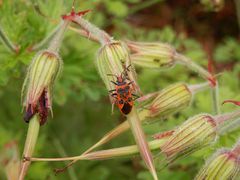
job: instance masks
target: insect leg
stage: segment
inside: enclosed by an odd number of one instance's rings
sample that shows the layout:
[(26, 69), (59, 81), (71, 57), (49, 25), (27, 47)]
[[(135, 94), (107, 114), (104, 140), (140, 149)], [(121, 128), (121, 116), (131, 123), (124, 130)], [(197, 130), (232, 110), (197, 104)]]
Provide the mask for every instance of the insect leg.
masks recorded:
[(116, 82), (112, 81), (111, 81), (113, 84), (118, 85)]
[(139, 98), (140, 98), (140, 96), (132, 93), (130, 94), (134, 97), (134, 101)]
[[(131, 81), (127, 84), (129, 85), (134, 83), (134, 81)], [(129, 80), (129, 79), (128, 78), (128, 80)]]
[(112, 93), (111, 95), (112, 97), (116, 97), (117, 95), (117, 93)]

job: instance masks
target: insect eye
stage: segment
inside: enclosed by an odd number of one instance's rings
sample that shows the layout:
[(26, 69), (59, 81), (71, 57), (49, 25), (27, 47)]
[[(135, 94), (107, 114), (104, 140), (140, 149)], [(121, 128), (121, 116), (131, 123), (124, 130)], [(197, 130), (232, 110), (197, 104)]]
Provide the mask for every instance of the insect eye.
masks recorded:
[(119, 102), (119, 104), (124, 104), (123, 100), (121, 99)]

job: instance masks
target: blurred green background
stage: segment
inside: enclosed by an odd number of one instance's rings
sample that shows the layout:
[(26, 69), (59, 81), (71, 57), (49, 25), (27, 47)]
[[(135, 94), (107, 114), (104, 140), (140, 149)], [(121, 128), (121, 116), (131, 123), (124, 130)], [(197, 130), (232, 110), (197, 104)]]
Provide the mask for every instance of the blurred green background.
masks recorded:
[[(236, 6), (232, 0), (228, 0), (225, 5), (217, 10), (205, 0), (199, 1), (185, 0), (90, 0), (76, 0), (76, 10), (92, 9), (85, 18), (105, 30), (117, 39), (127, 39), (141, 41), (158, 41), (170, 43), (180, 52), (191, 58), (196, 62), (207, 68), (207, 58), (213, 59), (215, 73), (223, 73), (219, 76), (220, 86), (220, 100), (231, 99), (240, 99), (239, 91), (240, 63), (239, 27), (236, 12)], [(66, 34), (60, 53), (64, 62), (64, 69), (54, 88), (54, 100), (53, 105), (54, 117), (49, 119), (46, 125), (41, 127), (35, 153), (39, 157), (57, 157), (69, 155), (78, 155), (96, 142), (107, 132), (122, 122), (125, 118), (116, 110), (111, 116), (111, 106), (109, 102), (107, 92), (96, 70), (94, 63), (99, 45), (69, 30)], [(17, 140), (21, 153), (23, 148), (28, 126), (23, 120), (22, 109), (20, 100), (21, 88), (28, 65), (36, 52), (29, 52), (27, 48), (41, 41), (57, 25), (49, 19), (59, 20), (60, 15), (70, 11), (72, 2), (68, 0), (0, 0), (0, 24), (11, 40), (22, 47), (17, 55), (12, 53), (1, 43), (0, 47), (0, 149), (11, 140)], [(57, 167), (63, 167), (65, 163), (45, 163), (41, 162), (32, 164), (26, 179), (38, 180), (53, 179), (118, 180), (151, 179), (151, 175), (147, 172), (138, 156), (100, 161), (90, 161), (78, 162), (67, 172), (55, 176), (52, 170)], [(203, 164), (205, 159), (213, 153), (217, 147), (232, 146), (240, 134), (237, 130), (220, 138), (216, 145), (211, 148), (207, 148), (176, 162), (172, 165), (160, 171), (159, 176), (160, 180), (170, 179), (185, 180), (192, 179)], [(157, 70), (137, 68), (139, 83), (144, 93), (150, 93), (177, 82), (184, 82), (191, 84), (204, 82), (199, 76), (178, 64), (172, 69), (163, 71)], [(191, 107), (165, 120), (144, 126), (145, 131), (151, 140), (152, 134), (173, 128), (189, 117), (202, 112), (212, 112), (210, 92), (206, 91), (196, 95)], [(134, 144), (133, 135), (129, 132), (103, 146), (104, 149)], [(221, 108), (224, 113), (237, 108), (229, 104)], [(4, 173), (1, 167), (0, 179), (4, 179)], [(41, 15), (45, 14), (48, 18)]]

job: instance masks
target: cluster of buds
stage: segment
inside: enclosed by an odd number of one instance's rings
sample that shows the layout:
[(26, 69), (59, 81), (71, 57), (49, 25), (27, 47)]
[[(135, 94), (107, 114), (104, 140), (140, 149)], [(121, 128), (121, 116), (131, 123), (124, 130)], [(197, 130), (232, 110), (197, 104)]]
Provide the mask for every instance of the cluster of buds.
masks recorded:
[[(193, 100), (194, 94), (206, 89), (209, 88), (208, 82), (206, 83), (192, 85), (188, 85), (184, 83), (178, 83), (165, 88), (157, 92), (153, 93), (140, 97), (137, 101), (141, 103), (145, 103), (145, 107), (143, 108), (139, 107), (138, 110), (139, 117), (143, 124), (146, 121), (150, 122), (155, 121), (158, 117), (158, 120), (178, 112), (186, 108), (190, 105), (192, 100)], [(91, 151), (97, 147), (106, 143), (129, 129), (130, 127), (129, 123), (126, 121), (121, 124), (109, 132), (99, 140), (96, 144), (89, 148), (86, 152)], [(147, 105), (145, 102), (147, 100)]]
[(176, 128), (171, 136), (160, 148), (162, 152), (166, 157), (169, 163), (176, 159), (182, 156), (209, 145), (215, 141), (217, 137), (217, 123), (215, 119), (211, 115), (207, 114), (199, 114), (189, 119), (177, 128)]
[(232, 149), (221, 149), (216, 152), (212, 157), (207, 160), (205, 165), (203, 167), (199, 172), (195, 178), (195, 180), (200, 180), (204, 179), (208, 180), (213, 179), (227, 179), (236, 180), (239, 178), (240, 172), (240, 145), (238, 142), (237, 145)]

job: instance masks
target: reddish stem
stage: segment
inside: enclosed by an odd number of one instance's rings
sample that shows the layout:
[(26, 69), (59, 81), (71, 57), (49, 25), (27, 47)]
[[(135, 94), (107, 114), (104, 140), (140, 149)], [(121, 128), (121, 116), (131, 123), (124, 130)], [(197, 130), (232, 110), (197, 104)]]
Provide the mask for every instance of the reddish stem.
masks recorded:
[(224, 101), (223, 101), (222, 105), (226, 103), (232, 103), (238, 106), (240, 106), (240, 101), (232, 100), (226, 100)]

